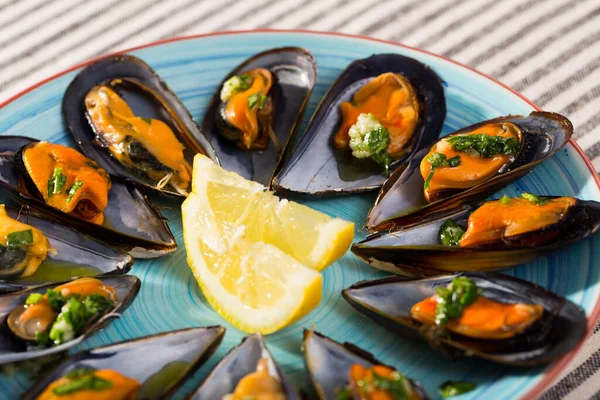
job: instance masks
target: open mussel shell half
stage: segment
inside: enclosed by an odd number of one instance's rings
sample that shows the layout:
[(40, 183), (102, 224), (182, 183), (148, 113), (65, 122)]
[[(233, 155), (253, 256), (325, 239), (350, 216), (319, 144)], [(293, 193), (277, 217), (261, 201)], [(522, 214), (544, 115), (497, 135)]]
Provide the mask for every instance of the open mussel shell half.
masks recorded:
[(441, 132), (446, 113), (445, 99), (442, 81), (433, 70), (414, 59), (397, 54), (377, 54), (368, 58), (352, 62), (341, 74), (330, 88), (317, 108), (306, 130), (287, 156), (281, 169), (272, 182), (273, 188), (278, 191), (315, 195), (331, 195), (376, 190), (383, 184), (387, 177), (382, 166), (368, 160), (359, 160), (353, 157), (349, 149), (337, 149), (333, 147), (333, 137), (342, 122), (341, 103), (350, 101), (358, 90), (379, 75), (390, 72), (403, 75), (414, 89), (420, 108), (419, 118), (415, 127), (411, 142), (402, 156), (391, 165), (391, 169), (398, 168), (417, 151), (435, 141)]
[(233, 393), (238, 383), (246, 376), (255, 372), (260, 360), (267, 359), (269, 374), (274, 377), (279, 381), (288, 400), (299, 400), (300, 397), (293, 386), (282, 373), (280, 368), (268, 350), (261, 334), (254, 334), (244, 338), (241, 344), (231, 350), (213, 369), (200, 386), (188, 399), (193, 400), (203, 400), (222, 399), (227, 395)]
[[(534, 366), (552, 363), (573, 349), (585, 336), (587, 321), (584, 311), (572, 302), (532, 283), (501, 274), (468, 272), (461, 274), (443, 276), (418, 280), (409, 280), (399, 277), (384, 278), (377, 280), (360, 282), (343, 291), (343, 297), (356, 309), (379, 324), (404, 336), (426, 340), (434, 349), (455, 357), (474, 355), (498, 363), (519, 366)], [(435, 327), (427, 327), (411, 319), (411, 309), (413, 305), (434, 294), (437, 287), (446, 287), (456, 276), (465, 276), (474, 281), (480, 291), (480, 295), (499, 302), (534, 304), (541, 305), (544, 310), (542, 317), (520, 334), (512, 338), (497, 340), (475, 339), (451, 333), (435, 333)]]
[(77, 230), (98, 240), (102, 241), (119, 250), (128, 253), (134, 257), (149, 258), (158, 257), (172, 252), (177, 249), (177, 245), (164, 217), (148, 201), (134, 186), (113, 180), (111, 188), (108, 194), (108, 205), (104, 211), (104, 223), (100, 225), (78, 218), (47, 205), (40, 195), (32, 189), (36, 185), (31, 184), (23, 166), (18, 166), (16, 154), (24, 147), (36, 143), (36, 139), (14, 136), (0, 136), (0, 183), (16, 201), (27, 204), (39, 210), (44, 214), (62, 224)]
[(53, 282), (57, 282), (76, 277), (103, 275), (118, 275), (127, 273), (133, 265), (132, 257), (93, 239), (55, 221), (47, 218), (31, 210), (27, 206), (16, 208), (6, 206), (6, 212), (9, 217), (38, 229), (48, 240), (51, 248), (57, 250), (49, 253), (34, 275), (24, 278), (19, 277), (25, 268), (25, 264), (15, 275), (10, 275), (10, 266), (5, 264), (0, 265), (0, 293), (16, 291), (32, 286)]
[(55, 283), (36, 287), (0, 296), (0, 364), (27, 360), (62, 352), (71, 348), (105, 327), (113, 319), (118, 317), (134, 300), (141, 286), (140, 280), (136, 276), (125, 275), (110, 277), (96, 277), (106, 285), (112, 287), (116, 290), (118, 300), (113, 309), (87, 328), (85, 332), (72, 340), (57, 346), (46, 348), (39, 348), (35, 346), (35, 342), (30, 342), (17, 337), (11, 330), (10, 326), (15, 326), (9, 319), (13, 310), (23, 305), (30, 294), (35, 293), (45, 294), (47, 290), (60, 285), (62, 283)]
[(71, 371), (84, 368), (97, 370), (106, 369), (111, 369), (127, 377), (137, 380), (142, 386), (137, 398), (141, 400), (152, 399), (164, 399), (173, 395), (188, 378), (213, 355), (220, 344), (225, 333), (225, 328), (218, 326), (200, 328), (191, 328), (168, 332), (83, 351), (75, 354), (64, 361), (38, 381), (21, 399), (36, 399), (49, 384), (66, 375)]
[[(307, 370), (318, 399), (323, 400), (336, 400), (341, 390), (349, 384), (349, 370), (352, 365), (359, 364), (368, 368), (378, 365), (385, 365), (368, 352), (351, 343), (339, 343), (313, 330), (304, 330), (303, 348)], [(421, 385), (410, 378), (410, 383), (415, 393), (419, 395), (421, 399), (428, 400), (429, 397)]]
[[(85, 99), (89, 92), (98, 85), (107, 85), (122, 98), (137, 116), (159, 120), (168, 125), (184, 148), (184, 158), (190, 166), (196, 153), (201, 153), (218, 163), (213, 149), (198, 127), (190, 113), (177, 96), (148, 64), (136, 57), (129, 55), (112, 55), (94, 62), (79, 73), (66, 90), (62, 104), (63, 117), (68, 128), (83, 153), (95, 161), (111, 175), (125, 180), (145, 189), (150, 189), (160, 193), (182, 197), (181, 193), (175, 190), (168, 185), (159, 189), (156, 182), (137, 171), (125, 167), (114, 158), (107, 149), (101, 147), (95, 131), (86, 114)], [(155, 162), (154, 157), (149, 157), (150, 161)]]
[[(420, 277), (464, 271), (485, 271), (501, 269), (527, 263), (556, 249), (586, 238), (597, 232), (600, 227), (600, 202), (576, 200), (576, 202), (558, 222), (541, 229), (523, 234), (513, 239), (514, 244), (501, 241), (486, 246), (472, 247), (446, 246), (439, 243), (439, 231), (444, 222), (451, 219), (460, 225), (466, 227), (469, 216), (477, 207), (464, 205), (431, 218), (424, 222), (384, 234), (375, 234), (360, 242), (353, 244), (352, 252), (375, 268), (401, 275)], [(554, 196), (543, 196), (548, 199)]]
[(487, 124), (509, 122), (519, 127), (523, 135), (521, 149), (513, 161), (496, 175), (483, 183), (432, 203), (426, 201), (423, 191), (424, 182), (419, 168), (421, 161), (428, 153), (429, 149), (423, 149), (406, 164), (396, 170), (384, 184), (373, 207), (368, 214), (366, 228), (372, 231), (392, 230), (419, 222), (428, 215), (467, 203), (472, 203), (483, 199), (530, 172), (533, 168), (553, 155), (567, 143), (573, 132), (572, 124), (567, 118), (555, 113), (535, 111), (528, 116), (506, 116), (478, 123), (454, 132), (453, 135), (470, 132)]
[[(243, 62), (231, 71), (219, 85), (206, 111), (202, 125), (202, 130), (216, 151), (221, 166), (246, 178), (268, 186), (281, 161), (286, 153), (287, 145), (293, 141), (295, 137), (317, 79), (317, 64), (311, 53), (304, 49), (295, 47), (274, 48), (257, 54)], [(273, 103), (272, 129), (278, 143), (270, 139), (263, 150), (244, 150), (238, 147), (235, 142), (225, 137), (221, 131), (228, 122), (223, 120), (221, 109), (224, 105), (219, 96), (224, 83), (233, 76), (239, 76), (246, 72), (258, 68), (269, 70), (272, 74), (273, 84), (269, 92)]]

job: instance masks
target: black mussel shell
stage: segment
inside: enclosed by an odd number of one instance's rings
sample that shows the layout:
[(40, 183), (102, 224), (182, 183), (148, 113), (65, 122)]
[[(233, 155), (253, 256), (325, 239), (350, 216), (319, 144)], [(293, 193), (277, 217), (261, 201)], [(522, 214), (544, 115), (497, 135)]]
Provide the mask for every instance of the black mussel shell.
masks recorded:
[(108, 275), (118, 275), (127, 273), (133, 265), (132, 257), (116, 250), (55, 221), (48, 219), (24, 206), (19, 209), (5, 206), (8, 216), (21, 222), (32, 226), (41, 231), (50, 242), (50, 247), (56, 249), (56, 254), (48, 254), (46, 259), (40, 266), (37, 273), (27, 278), (18, 278), (24, 268), (13, 276), (10, 275), (10, 265), (2, 254), (2, 250), (7, 250), (6, 246), (0, 249), (0, 294), (23, 289), (27, 287), (83, 276)]
[(138, 294), (141, 284), (137, 277), (129, 275), (109, 277), (96, 277), (107, 285), (114, 287), (117, 292), (118, 301), (114, 308), (107, 314), (91, 325), (84, 333), (70, 341), (58, 346), (46, 348), (36, 348), (34, 343), (25, 341), (19, 338), (10, 330), (7, 320), (10, 313), (16, 308), (24, 304), (28, 296), (33, 293), (45, 294), (47, 290), (67, 282), (54, 283), (36, 287), (0, 296), (0, 364), (15, 362), (41, 357), (65, 351), (80, 343), (109, 324), (112, 319), (118, 318), (120, 313), (127, 309)]
[[(112, 87), (128, 104), (136, 114), (148, 118), (158, 119), (166, 123), (173, 131), (180, 142), (185, 146), (184, 157), (191, 166), (194, 154), (201, 153), (218, 163), (214, 150), (199, 128), (188, 110), (178, 97), (148, 64), (136, 57), (129, 55), (112, 55), (96, 61), (80, 72), (68, 87), (63, 98), (62, 107), (63, 116), (66, 124), (82, 152), (88, 157), (92, 159), (113, 176), (134, 184), (143, 189), (150, 189), (156, 192), (181, 197), (182, 195), (168, 186), (161, 189), (155, 187), (157, 183), (142, 175), (125, 167), (110, 155), (109, 151), (99, 146), (101, 140), (96, 140), (96, 134), (86, 115), (84, 99), (91, 89), (100, 84), (106, 84)], [(160, 166), (156, 159), (140, 146), (135, 154), (139, 163)]]
[[(385, 278), (377, 280), (360, 282), (343, 291), (343, 297), (356, 309), (379, 324), (404, 336), (426, 340), (435, 350), (457, 357), (474, 355), (498, 363), (519, 366), (536, 366), (552, 363), (573, 349), (585, 336), (587, 324), (585, 312), (572, 302), (532, 283), (504, 275), (491, 273), (469, 273), (443, 276), (418, 280), (409, 280), (399, 277)], [(544, 307), (544, 313), (541, 318), (519, 335), (509, 339), (497, 340), (474, 339), (451, 333), (439, 332), (433, 327), (426, 327), (410, 318), (410, 312), (413, 305), (434, 294), (436, 287), (447, 286), (456, 276), (467, 276), (477, 284), (481, 295), (500, 302), (538, 304)]]
[(539, 164), (553, 155), (567, 143), (573, 132), (572, 124), (568, 119), (558, 114), (547, 112), (533, 112), (528, 116), (506, 116), (478, 123), (454, 132), (453, 134), (468, 132), (490, 123), (511, 122), (520, 127), (523, 134), (522, 147), (514, 161), (495, 176), (484, 183), (435, 202), (429, 203), (425, 200), (423, 192), (424, 181), (420, 173), (420, 162), (430, 149), (424, 149), (413, 157), (410, 162), (395, 171), (385, 183), (379, 193), (375, 204), (368, 214), (366, 225), (367, 229), (374, 231), (392, 230), (419, 222), (428, 215), (467, 203), (471, 203), (482, 200), (512, 182), (523, 176)]
[(26, 269), (26, 263), (23, 263), (27, 257), (27, 251), (22, 248), (18, 248), (14, 249), (9, 247), (2, 246), (0, 249), (0, 278), (5, 279), (15, 279), (21, 275)]
[(341, 74), (329, 89), (312, 117), (308, 127), (285, 160), (281, 170), (274, 178), (272, 186), (277, 191), (316, 195), (330, 195), (378, 190), (387, 178), (382, 166), (368, 160), (359, 160), (353, 157), (348, 149), (340, 150), (333, 147), (332, 143), (333, 137), (341, 122), (340, 104), (345, 101), (350, 101), (355, 92), (369, 81), (386, 72), (400, 73), (410, 82), (414, 89), (421, 107), (419, 119), (415, 128), (414, 139), (404, 157), (391, 164), (391, 170), (398, 168), (416, 152), (434, 142), (440, 134), (446, 114), (446, 106), (442, 81), (433, 70), (416, 60), (397, 54), (377, 54), (368, 58), (352, 62)]
[[(372, 354), (350, 343), (341, 344), (317, 332), (310, 330), (304, 330), (303, 348), (306, 366), (318, 399), (323, 400), (337, 400), (339, 392), (348, 385), (348, 375), (350, 367), (356, 363), (368, 367), (386, 365), (374, 358)], [(429, 397), (421, 385), (414, 380), (409, 379), (414, 391), (424, 400), (428, 400)]]
[(64, 361), (38, 381), (22, 398), (24, 400), (37, 398), (49, 384), (66, 375), (71, 371), (84, 368), (97, 370), (104, 369), (112, 369), (127, 377), (137, 380), (142, 386), (137, 398), (142, 400), (171, 398), (187, 379), (209, 359), (219, 346), (225, 333), (225, 328), (217, 326), (202, 328), (191, 328), (168, 332), (84, 351), (75, 354)]
[[(317, 79), (317, 64), (311, 53), (305, 49), (294, 47), (285, 47), (272, 49), (256, 54), (233, 69), (219, 85), (204, 116), (202, 129), (217, 153), (221, 166), (246, 178), (268, 186), (274, 174), (279, 168), (282, 159), (287, 152), (287, 148), (294, 140)], [(269, 69), (273, 76), (273, 84), (269, 93), (273, 107), (273, 131), (278, 141), (279, 147), (270, 138), (264, 150), (242, 150), (235, 143), (239, 138), (239, 131), (228, 123), (223, 114), (223, 104), (220, 98), (220, 92), (224, 82), (233, 76), (257, 68)]]
[(95, 224), (70, 215), (47, 205), (26, 173), (23, 164), (19, 163), (16, 156), (23, 146), (35, 144), (38, 140), (24, 137), (10, 136), (0, 136), (0, 183), (16, 201), (27, 204), (60, 223), (77, 230), (96, 239), (107, 243), (112, 247), (136, 257), (145, 258), (158, 257), (177, 250), (177, 245), (164, 217), (148, 201), (135, 187), (113, 179), (107, 208), (104, 210), (105, 220), (102, 225)]
[(466, 228), (469, 215), (479, 206), (464, 205), (417, 224), (393, 232), (382, 234), (375, 234), (352, 246), (352, 252), (375, 268), (402, 275), (421, 277), (463, 271), (485, 271), (502, 269), (529, 262), (556, 249), (586, 238), (597, 232), (600, 226), (600, 202), (577, 200), (576, 204), (571, 206), (563, 218), (557, 223), (535, 231), (520, 235), (508, 241), (477, 247), (463, 248), (456, 246), (446, 246), (439, 243), (439, 231), (442, 224), (449, 219)]
[(301, 399), (293, 386), (282, 373), (280, 368), (269, 352), (263, 338), (260, 334), (254, 334), (244, 338), (241, 344), (234, 348), (216, 365), (197, 390), (187, 398), (190, 400), (204, 400), (221, 399), (228, 394), (233, 393), (239, 381), (247, 375), (256, 371), (258, 361), (266, 357), (269, 361), (269, 371), (272, 376), (276, 376), (281, 383), (288, 400), (297, 400)]

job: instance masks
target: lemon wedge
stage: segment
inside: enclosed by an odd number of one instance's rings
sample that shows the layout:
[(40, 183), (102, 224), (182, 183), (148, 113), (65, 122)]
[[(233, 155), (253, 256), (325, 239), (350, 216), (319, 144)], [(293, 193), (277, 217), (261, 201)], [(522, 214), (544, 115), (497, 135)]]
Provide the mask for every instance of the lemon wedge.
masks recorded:
[(247, 332), (272, 333), (304, 316), (319, 304), (322, 293), (322, 278), (319, 272), (343, 255), (348, 249), (353, 239), (354, 225), (290, 201), (281, 200), (258, 183), (246, 180), (234, 173), (226, 171), (202, 155), (197, 155), (194, 160), (192, 191), (182, 206), (183, 232), (188, 261), (204, 295), (215, 310), (233, 325)]

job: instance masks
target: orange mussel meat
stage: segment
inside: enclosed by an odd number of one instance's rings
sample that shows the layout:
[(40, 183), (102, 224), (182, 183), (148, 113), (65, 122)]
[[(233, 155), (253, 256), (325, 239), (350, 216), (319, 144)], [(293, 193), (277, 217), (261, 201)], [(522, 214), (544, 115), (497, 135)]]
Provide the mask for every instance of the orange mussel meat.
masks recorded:
[(348, 134), (349, 130), (357, 121), (359, 115), (371, 113), (377, 120), (389, 132), (390, 138), (387, 153), (393, 158), (399, 157), (412, 139), (419, 116), (419, 104), (414, 90), (409, 82), (401, 74), (384, 73), (366, 84), (355, 93), (351, 102), (345, 102), (341, 103), (342, 123), (333, 140), (334, 146), (341, 149), (348, 148), (350, 139)]
[[(489, 158), (482, 157), (476, 152), (467, 152), (455, 150), (445, 137), (436, 143), (422, 160), (420, 166), (420, 171), (424, 181), (429, 176), (432, 167), (428, 159), (432, 154), (437, 153), (444, 154), (448, 160), (459, 155), (460, 165), (453, 167), (444, 167), (436, 168), (433, 176), (429, 183), (429, 187), (424, 190), (424, 195), (427, 201), (431, 202), (439, 199), (441, 193), (448, 190), (468, 189), (481, 184), (496, 175), (500, 170), (514, 159), (514, 154), (507, 155), (499, 154)], [(477, 135), (500, 136), (504, 138), (514, 138), (522, 142), (522, 133), (519, 127), (511, 123), (495, 123), (482, 126), (465, 135)]]
[[(77, 150), (60, 145), (46, 142), (39, 142), (24, 149), (22, 157), (24, 165), (29, 176), (43, 197), (47, 204), (64, 212), (72, 214), (82, 219), (98, 224), (102, 224), (104, 219), (103, 212), (108, 203), (108, 192), (111, 186), (111, 181), (109, 175), (93, 161), (85, 157)], [(61, 190), (53, 194), (49, 193), (48, 188), (56, 169), (65, 177)]]
[(506, 201), (498, 200), (487, 202), (472, 213), (469, 217), (467, 230), (460, 240), (460, 247), (469, 247), (485, 245), (512, 238), (529, 232), (538, 231), (557, 223), (563, 219), (569, 208), (576, 204), (577, 200), (569, 196), (545, 200), (542, 204), (537, 204), (526, 199), (520, 198), (507, 199)]
[[(449, 320), (445, 327), (450, 331), (466, 336), (479, 339), (507, 339), (521, 333), (541, 317), (543, 313), (543, 307), (536, 304), (518, 304), (501, 303), (480, 295), (475, 302), (464, 309), (460, 317)], [(427, 325), (436, 325), (436, 309), (438, 302), (438, 295), (433, 295), (414, 305), (411, 310), (411, 315), (413, 319)]]
[(79, 390), (66, 394), (56, 394), (54, 390), (63, 385), (71, 383), (74, 380), (65, 376), (51, 383), (37, 398), (37, 400), (134, 400), (138, 398), (138, 394), (141, 389), (140, 383), (136, 380), (125, 376), (116, 371), (108, 369), (104, 369), (91, 372), (95, 377), (111, 382), (110, 386), (100, 390), (93, 388)]
[[(227, 102), (225, 112), (227, 120), (230, 124), (241, 132), (241, 137), (238, 142), (238, 146), (245, 150), (254, 149), (261, 149), (265, 148), (269, 140), (274, 138), (272, 131), (272, 101), (269, 95), (273, 82), (273, 77), (269, 70), (262, 68), (258, 68), (246, 72), (242, 75), (247, 77), (251, 83), (247, 89), (235, 93)], [(260, 99), (254, 102), (248, 100), (253, 96), (259, 99), (263, 96), (267, 97), (263, 106), (259, 106)], [(279, 143), (274, 143), (279, 147)]]

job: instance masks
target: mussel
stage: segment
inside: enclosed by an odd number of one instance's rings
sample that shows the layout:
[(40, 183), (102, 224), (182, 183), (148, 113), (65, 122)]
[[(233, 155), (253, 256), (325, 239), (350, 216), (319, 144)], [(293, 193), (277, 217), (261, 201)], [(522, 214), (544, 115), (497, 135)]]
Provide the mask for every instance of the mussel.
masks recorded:
[(319, 105), (306, 130), (288, 156), (272, 183), (275, 190), (315, 195), (339, 194), (365, 191), (378, 189), (388, 176), (388, 172), (399, 167), (415, 153), (438, 138), (447, 112), (442, 82), (433, 70), (416, 60), (397, 54), (377, 54), (368, 58), (352, 62), (334, 82)]
[(224, 399), (231, 394), (231, 400), (240, 400), (262, 395), (274, 400), (296, 400), (301, 398), (294, 387), (283, 374), (280, 368), (269, 352), (261, 334), (254, 334), (244, 338), (241, 344), (230, 351), (213, 369), (194, 393), (189, 396), (189, 400), (201, 400)]
[(114, 310), (119, 300), (116, 289), (108, 284), (98, 279), (85, 277), (73, 280), (50, 289), (44, 294), (36, 293), (30, 294), (22, 305), (13, 309), (7, 318), (7, 324), (14, 335), (24, 340), (34, 342), (43, 347), (62, 344), (72, 340), (86, 330), (95, 322)]
[(17, 209), (0, 204), (0, 292), (15, 291), (30, 286), (61, 281), (73, 277), (109, 274), (114, 275), (127, 273), (133, 265), (133, 257), (113, 249), (55, 221), (47, 219), (26, 207)]
[(42, 263), (48, 255), (56, 255), (56, 249), (52, 248), (48, 239), (41, 231), (34, 227), (9, 216), (4, 205), (0, 205), (0, 276), (8, 279), (20, 277), (28, 277), (35, 274)]
[[(38, 381), (22, 398), (27, 400), (42, 399), (50, 399), (54, 397), (42, 397), (49, 393), (56, 393), (55, 389), (82, 379), (92, 379), (98, 383), (95, 389), (103, 391), (107, 398), (118, 400), (127, 400), (133, 398), (142, 400), (171, 398), (187, 379), (210, 358), (222, 341), (225, 331), (223, 327), (215, 326), (203, 328), (192, 328), (168, 332), (79, 352), (68, 358)], [(69, 392), (78, 398), (86, 399), (90, 392), (88, 386), (75, 384), (80, 390)], [(120, 391), (114, 389), (125, 389)]]
[(31, 143), (22, 147), (15, 155), (15, 162), (21, 178), (20, 184), (29, 192), (37, 194), (47, 205), (86, 221), (101, 225), (104, 221), (104, 210), (108, 203), (108, 194), (111, 187), (111, 180), (107, 172), (96, 163), (83, 155), (77, 150), (58, 144), (42, 141)]
[[(0, 364), (36, 358), (64, 351), (76, 345), (103, 328), (129, 306), (136, 296), (140, 288), (140, 280), (134, 276), (125, 275), (114, 277), (82, 278), (78, 280), (40, 286), (5, 295), (0, 298)], [(92, 314), (85, 314), (91, 319), (81, 320), (61, 321), (61, 312), (81, 307), (85, 300), (84, 307)], [(78, 304), (71, 304), (63, 310), (63, 306), (72, 301), (68, 296), (77, 294)], [(100, 294), (105, 294), (104, 298), (109, 299), (110, 303), (94, 296), (85, 301), (86, 296)], [(78, 325), (79, 331), (75, 330), (72, 324)], [(75, 311), (69, 318), (75, 318)]]
[[(337, 400), (343, 398), (359, 398), (352, 397), (353, 391), (359, 390), (356, 386), (348, 387), (356, 383), (354, 379), (356, 374), (364, 374), (366, 369), (379, 371), (381, 375), (390, 374), (397, 389), (400, 385), (407, 400), (426, 400), (430, 398), (421, 385), (414, 380), (404, 377), (392, 367), (386, 366), (366, 351), (350, 343), (341, 344), (315, 331), (304, 330), (303, 348), (306, 366), (318, 399), (325, 400)], [(340, 397), (347, 390), (348, 396)]]
[(471, 272), (417, 280), (394, 277), (358, 283), (343, 291), (343, 297), (356, 309), (379, 324), (404, 336), (424, 339), (435, 349), (457, 358), (474, 355), (494, 362), (518, 366), (535, 366), (549, 364), (571, 351), (585, 336), (587, 321), (585, 312), (572, 302), (530, 282), (499, 274)]
[(352, 246), (353, 253), (374, 267), (402, 275), (415, 276), (437, 275), (449, 272), (495, 270), (529, 262), (556, 249), (586, 238), (597, 232), (600, 227), (600, 203), (576, 199), (571, 197), (539, 196), (524, 192), (520, 198), (503, 197), (476, 205), (464, 205), (439, 214), (421, 223), (384, 234), (375, 234)]
[(206, 111), (202, 125), (202, 129), (216, 151), (222, 167), (235, 172), (244, 177), (268, 186), (286, 151), (288, 143), (295, 137), (317, 78), (317, 69), (316, 62), (310, 52), (304, 49), (293, 47), (286, 47), (267, 50), (255, 55), (243, 62), (231, 71), (219, 85)]
[(213, 149), (198, 127), (187, 109), (174, 93), (149, 65), (132, 55), (115, 55), (98, 60), (79, 73), (67, 89), (63, 98), (62, 109), (65, 122), (84, 154), (95, 161), (110, 174), (135, 184), (139, 187), (174, 196), (186, 196), (189, 189), (192, 157), (199, 152), (217, 162)]
[(459, 130), (435, 143), (431, 148), (423, 149), (405, 165), (394, 172), (382, 187), (375, 204), (368, 214), (366, 226), (371, 231), (391, 230), (419, 222), (427, 216), (468, 202), (472, 203), (481, 200), (524, 175), (557, 152), (571, 137), (573, 130), (571, 122), (561, 115), (548, 112), (533, 112), (528, 116), (507, 116), (481, 122)]
[[(41, 191), (45, 192), (48, 198), (48, 187), (44, 188), (38, 177), (37, 186), (29, 173), (23, 157), (27, 150), (44, 143), (30, 138), (14, 136), (1, 136), (0, 141), (0, 183), (16, 201), (28, 204), (64, 225), (77, 230), (96, 239), (107, 243), (112, 247), (130, 254), (135, 257), (148, 258), (157, 257), (175, 251), (178, 246), (164, 218), (135, 187), (112, 179), (109, 190), (105, 185), (103, 190), (108, 190), (107, 197), (96, 202), (95, 197), (103, 197), (94, 191), (84, 191), (82, 185), (77, 185), (77, 174), (72, 175), (73, 184), (66, 185), (66, 169), (53, 177), (59, 165), (46, 166), (51, 170), (46, 176), (49, 183), (58, 183), (61, 188), (61, 195), (53, 195), (66, 207), (49, 205)], [(76, 201), (82, 207), (71, 208)], [(100, 203), (106, 205), (100, 213)], [(76, 194), (69, 200), (71, 190)], [(100, 214), (102, 221), (100, 225)]]

